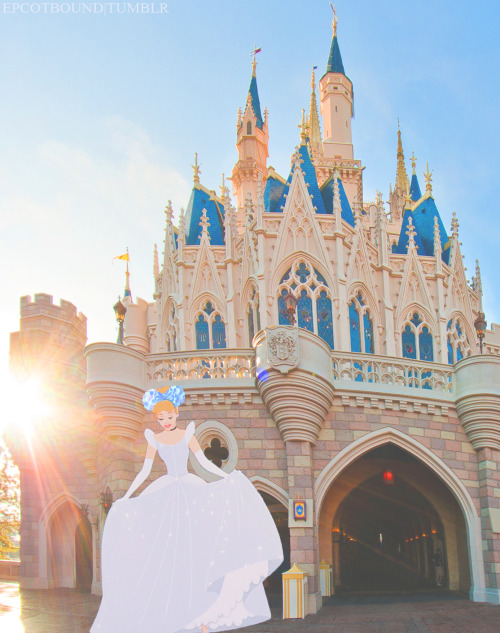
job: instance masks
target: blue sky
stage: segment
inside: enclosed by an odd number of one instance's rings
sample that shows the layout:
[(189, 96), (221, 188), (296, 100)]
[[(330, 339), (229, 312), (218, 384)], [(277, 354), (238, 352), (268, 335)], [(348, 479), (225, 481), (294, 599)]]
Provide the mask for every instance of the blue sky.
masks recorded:
[[(130, 248), (132, 293), (149, 301), (153, 292), (153, 244), (163, 245), (164, 207), (170, 198), (176, 212), (189, 201), (194, 151), (198, 153), (204, 185), (217, 189), (222, 172), (229, 176), (236, 159), (235, 138), (236, 111), (245, 104), (251, 71), (249, 53), (255, 44), (260, 47), (257, 72), (261, 105), (270, 108), (270, 164), (286, 178), (292, 152), (299, 139), (298, 125), (302, 107), (309, 108), (311, 65), (317, 65), (319, 78), (326, 66), (331, 39), (331, 11), (327, 1), (269, 0), (170, 0), (167, 13), (151, 15), (11, 14), (0, 8), (0, 86), (0, 256), (5, 273), (0, 311), (0, 368), (6, 364), (9, 332), (18, 329), (19, 296), (42, 291), (73, 302), (89, 319), (89, 342), (117, 338), (112, 306), (123, 289), (123, 263), (111, 259)], [(500, 250), (498, 208), (499, 189), (496, 162), (500, 137), (498, 110), (500, 54), (496, 33), (500, 11), (498, 0), (466, 1), (346, 0), (337, 3), (339, 41), (346, 73), (355, 85), (355, 118), (352, 125), (355, 156), (364, 163), (364, 200), (373, 199), (378, 188), (386, 199), (396, 171), (396, 130), (399, 117), (407, 161), (414, 150), (422, 189), (426, 161), (433, 172), (434, 197), (448, 231), (453, 211), (457, 212), (468, 278), (474, 273), (475, 259), (480, 258), (487, 321), (500, 322), (500, 306), (497, 257)]]

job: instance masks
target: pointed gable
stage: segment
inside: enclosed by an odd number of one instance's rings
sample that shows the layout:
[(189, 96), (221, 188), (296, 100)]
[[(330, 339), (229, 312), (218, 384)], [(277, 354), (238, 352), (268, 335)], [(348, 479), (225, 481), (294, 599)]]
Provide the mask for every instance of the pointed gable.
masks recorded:
[(437, 217), (439, 227), (441, 246), (443, 250), (443, 259), (446, 264), (449, 256), (449, 250), (444, 251), (444, 247), (448, 241), (447, 234), (434, 200), (431, 196), (424, 198), (413, 211), (413, 222), (416, 230), (424, 246), (425, 254), (430, 256), (434, 256), (434, 218)]
[[(312, 204), (315, 208), (314, 213), (326, 214), (326, 210), (324, 204), (317, 180), (315, 168), (312, 162), (307, 145), (301, 145), (298, 149), (302, 162), (300, 166), (304, 174), (304, 178), (305, 182), (308, 186), (308, 191), (311, 198)], [(284, 187), (281, 197), (277, 205), (276, 212), (282, 212), (285, 206), (287, 197), (294, 172), (296, 168), (294, 163)]]
[(199, 183), (195, 183), (192, 192), (188, 205), (185, 218), (186, 232), (186, 245), (199, 245), (201, 233), (202, 229), (200, 225), (203, 209), (207, 209), (207, 216), (210, 224), (209, 231), (211, 245), (224, 245), (224, 208), (221, 200), (215, 196), (214, 192), (207, 189)]
[[(321, 193), (325, 208), (325, 212), (328, 214), (333, 214), (334, 177), (333, 173), (321, 187)], [(354, 227), (355, 223), (353, 213), (347, 197), (345, 191), (342, 180), (338, 177), (340, 199), (341, 203), (341, 210), (342, 218), (349, 224)]]

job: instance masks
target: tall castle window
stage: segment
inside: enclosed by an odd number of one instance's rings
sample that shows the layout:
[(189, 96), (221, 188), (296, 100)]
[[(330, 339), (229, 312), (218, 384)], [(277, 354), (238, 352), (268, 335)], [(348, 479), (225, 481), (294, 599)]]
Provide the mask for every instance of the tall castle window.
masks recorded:
[(285, 316), (285, 306), (284, 297), (289, 292), (297, 298), (297, 312), (296, 317), (298, 326), (315, 333), (323, 339), (334, 350), (333, 320), (333, 311), (330, 291), (324, 277), (314, 268), (304, 261), (297, 260), (287, 271), (282, 278), (278, 290), (278, 302), (279, 322), (282, 326), (290, 324)]
[(349, 304), (349, 319), (351, 346), (351, 351), (355, 352), (374, 353), (374, 345), (373, 322), (368, 307), (365, 303), (359, 291)]
[(225, 324), (222, 316), (213, 306), (211, 302), (207, 302), (201, 312), (198, 316), (195, 323), (196, 341), (196, 348), (200, 350), (207, 349), (215, 349), (226, 348), (226, 337)]
[(402, 333), (402, 349), (404, 358), (416, 359), (429, 361), (433, 362), (433, 339), (429, 328), (422, 319), (419, 313), (415, 312), (405, 327)]
[(250, 121), (247, 121), (247, 132), (246, 130), (247, 135), (251, 135), (252, 133), (252, 125)]
[(167, 309), (168, 318), (166, 332), (166, 348), (168, 352), (173, 352), (177, 351), (177, 341), (178, 321), (176, 313), (175, 305), (171, 302)]
[(451, 366), (463, 358), (471, 354), (470, 344), (467, 336), (466, 335), (458, 318), (454, 318), (449, 320), (447, 327), (447, 338), (448, 362)]
[(252, 342), (255, 335), (261, 328), (259, 301), (258, 295), (254, 287), (252, 291), (251, 298), (248, 304), (247, 311), (248, 334), (249, 338), (249, 347), (252, 347)]

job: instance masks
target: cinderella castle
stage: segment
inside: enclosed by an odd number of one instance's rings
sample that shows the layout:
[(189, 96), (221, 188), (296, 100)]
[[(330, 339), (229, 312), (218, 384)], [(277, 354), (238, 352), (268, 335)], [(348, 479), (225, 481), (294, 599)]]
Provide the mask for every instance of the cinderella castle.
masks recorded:
[[(446, 227), (433, 194), (431, 172), (419, 180), (413, 156), (410, 171), (398, 129), (394, 184), (387, 202), (363, 198), (363, 166), (352, 145), (353, 85), (342, 59), (335, 18), (329, 55), (318, 83), (312, 70), (310, 108), (303, 115), (289, 174), (278, 174), (268, 163), (269, 120), (261, 105), (254, 58), (248, 94), (237, 116), (236, 161), (231, 175), (232, 197), (223, 177), (219, 194), (204, 185), (196, 158), (192, 193), (176, 224), (170, 202), (166, 208), (163, 257), (154, 249), (155, 293), (150, 301), (133, 297), (127, 280), (125, 298), (115, 307), (121, 324), (118, 342), (86, 344), (86, 318), (68, 301), (55, 306), (49, 294), (21, 298), (20, 330), (11, 336), (11, 368), (22, 376), (41, 374), (53, 398), (50, 423), (29, 439), (12, 428), (5, 439), (21, 473), (22, 511), (20, 583), (25, 588), (75, 587), (98, 594), (101, 590), (101, 537), (109, 506), (125, 492), (141, 466), (145, 451), (144, 429), (156, 427), (155, 418), (141, 406), (145, 390), (181, 383), (187, 399), (180, 411), (181, 423), (196, 420), (196, 436), (206, 456), (225, 470), (241, 469), (255, 485), (276, 521), (285, 554), (283, 566), (267, 581), (269, 594), (281, 592), (281, 573), (293, 568), (297, 577), (306, 578), (304, 613), (316, 613), (331, 592), (404, 588), (409, 591), (435, 585), (435, 554), (439, 548), (444, 564), (443, 585), (468, 594), (471, 600), (500, 603), (500, 326), (485, 327), (479, 266), (470, 282), (465, 276), (457, 217)], [(189, 468), (208, 479), (194, 460)], [(159, 463), (155, 463), (153, 475), (163, 474)]]

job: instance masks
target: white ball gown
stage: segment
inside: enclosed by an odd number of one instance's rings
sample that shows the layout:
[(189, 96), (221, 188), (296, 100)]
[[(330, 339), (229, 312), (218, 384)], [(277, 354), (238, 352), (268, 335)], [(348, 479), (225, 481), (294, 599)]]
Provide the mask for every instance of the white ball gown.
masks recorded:
[(209, 631), (222, 631), (255, 624), (270, 619), (270, 612), (262, 581), (281, 564), (283, 557), (281, 542), (273, 520), (263, 500), (250, 481), (239, 471), (233, 471), (228, 477), (209, 484), (187, 470), (189, 450), (188, 444), (194, 432), (194, 423), (190, 423), (182, 440), (173, 446), (157, 443), (151, 430), (145, 432), (148, 442), (156, 447), (167, 468), (168, 474), (157, 479), (137, 497), (122, 500), (112, 506), (106, 521), (102, 543), (102, 569), (103, 597), (99, 611), (91, 628), (91, 633), (176, 633), (182, 631), (197, 633), (205, 624)]

